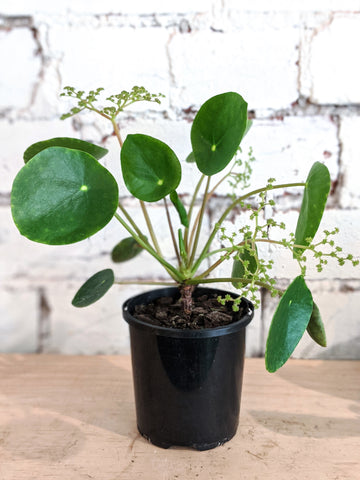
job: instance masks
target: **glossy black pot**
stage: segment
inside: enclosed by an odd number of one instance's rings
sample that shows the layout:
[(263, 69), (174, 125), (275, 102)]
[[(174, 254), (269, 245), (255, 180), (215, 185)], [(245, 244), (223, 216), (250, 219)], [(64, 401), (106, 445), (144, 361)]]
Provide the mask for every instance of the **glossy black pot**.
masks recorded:
[[(138, 431), (155, 445), (165, 448), (175, 445), (192, 447), (198, 450), (205, 450), (216, 447), (231, 439), (235, 435), (238, 425), (245, 349), (245, 328), (253, 318), (254, 311), (252, 303), (242, 298), (242, 314), (236, 314), (239, 318), (228, 326), (198, 330), (182, 330), (151, 325), (137, 319), (133, 316), (135, 305), (149, 303), (160, 297), (167, 296), (175, 297), (180, 295), (177, 288), (163, 288), (135, 296), (125, 302), (123, 306), (124, 319), (129, 323)], [(197, 288), (194, 295), (198, 296), (208, 292), (223, 296), (229, 292), (213, 289)]]

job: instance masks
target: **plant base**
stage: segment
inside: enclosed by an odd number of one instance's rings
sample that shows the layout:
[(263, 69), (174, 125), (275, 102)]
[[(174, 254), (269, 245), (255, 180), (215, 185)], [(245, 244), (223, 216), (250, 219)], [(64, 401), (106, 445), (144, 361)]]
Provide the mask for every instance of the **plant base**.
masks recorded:
[[(233, 323), (222, 327), (198, 330), (182, 330), (156, 326), (137, 320), (132, 314), (137, 303), (149, 303), (158, 297), (179, 295), (177, 288), (156, 290), (134, 297), (124, 304), (124, 317), (130, 326), (130, 334), (137, 421), (139, 432), (155, 445), (165, 448), (175, 445), (190, 447), (199, 450), (211, 449), (228, 441), (235, 435), (238, 426), (245, 346), (245, 327), (253, 319), (253, 305), (244, 298), (242, 302), (243, 312)], [(195, 295), (213, 292), (223, 296), (228, 292), (198, 288)]]

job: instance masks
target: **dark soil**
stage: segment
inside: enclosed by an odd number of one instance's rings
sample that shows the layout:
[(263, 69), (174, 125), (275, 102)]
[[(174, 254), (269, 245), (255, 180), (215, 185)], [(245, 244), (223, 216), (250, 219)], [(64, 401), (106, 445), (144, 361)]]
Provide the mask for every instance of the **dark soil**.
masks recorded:
[(181, 300), (170, 297), (162, 297), (147, 305), (137, 305), (133, 315), (140, 320), (154, 325), (180, 329), (194, 329), (213, 328), (227, 325), (237, 320), (241, 314), (241, 310), (235, 314), (232, 310), (232, 302), (227, 302), (224, 306), (219, 303), (216, 294), (212, 296), (206, 295), (202, 295), (197, 298), (194, 298), (194, 302), (192, 312), (190, 316), (186, 316), (183, 310)]

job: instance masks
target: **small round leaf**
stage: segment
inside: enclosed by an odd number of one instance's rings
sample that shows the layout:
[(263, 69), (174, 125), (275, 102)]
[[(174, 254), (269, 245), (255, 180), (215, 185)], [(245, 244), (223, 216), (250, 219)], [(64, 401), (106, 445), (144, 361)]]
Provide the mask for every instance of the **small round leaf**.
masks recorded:
[(96, 273), (91, 277), (83, 284), (75, 295), (72, 301), (72, 305), (76, 307), (85, 307), (90, 305), (94, 303), (102, 297), (103, 297), (113, 284), (114, 282), (114, 274), (113, 270), (109, 269), (105, 269)]
[(128, 237), (121, 240), (113, 249), (111, 253), (111, 257), (113, 262), (118, 263), (127, 261), (133, 258), (139, 254), (143, 249), (136, 241), (133, 237)]
[(32, 158), (44, 149), (55, 146), (69, 148), (77, 150), (83, 151), (91, 155), (98, 160), (100, 159), (108, 153), (108, 150), (96, 145), (79, 139), (64, 137), (58, 137), (47, 140), (38, 142), (33, 144), (27, 148), (23, 156), (25, 164)]
[(165, 197), (177, 188), (181, 178), (181, 168), (180, 163), (176, 155), (169, 146), (159, 140), (149, 136), (140, 134), (128, 135), (123, 145), (121, 152), (121, 165), (124, 181), (126, 186), (132, 195), (141, 200), (149, 202), (155, 202)]
[(86, 239), (101, 229), (112, 219), (118, 204), (118, 188), (115, 180), (108, 170), (101, 166), (95, 158), (85, 152), (61, 147), (50, 147), (40, 152), (20, 170), (14, 181), (11, 196), (11, 204), (13, 219), (21, 234), (33, 241), (41, 243), (57, 245), (74, 243)]

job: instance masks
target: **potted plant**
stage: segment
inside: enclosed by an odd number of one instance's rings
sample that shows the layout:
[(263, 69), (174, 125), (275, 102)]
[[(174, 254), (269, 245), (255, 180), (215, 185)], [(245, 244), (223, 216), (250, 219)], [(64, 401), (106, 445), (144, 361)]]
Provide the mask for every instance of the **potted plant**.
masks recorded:
[[(139, 295), (125, 302), (123, 311), (130, 328), (138, 428), (143, 435), (159, 446), (184, 445), (203, 450), (224, 443), (235, 434), (238, 422), (245, 343), (245, 327), (252, 320), (254, 308), (259, 302), (256, 293), (261, 286), (280, 298), (268, 335), (265, 359), (267, 370), (274, 372), (286, 362), (306, 330), (317, 344), (326, 345), (325, 333), (320, 314), (305, 280), (307, 253), (318, 259), (317, 268), (321, 271), (330, 256), (342, 264), (347, 261), (357, 264), (351, 255), (343, 255), (332, 239), (337, 230), (326, 231), (320, 240), (314, 241), (324, 210), (330, 188), (330, 176), (326, 166), (316, 161), (304, 182), (277, 184), (273, 177), (261, 188), (244, 192), (250, 181), (252, 156), (242, 161), (238, 156), (240, 142), (251, 126), (247, 113), (247, 104), (239, 94), (230, 92), (214, 96), (204, 103), (194, 118), (191, 130), (192, 151), (186, 162), (194, 162), (199, 172), (190, 202), (186, 207), (177, 191), (181, 176), (181, 164), (172, 149), (160, 140), (143, 134), (130, 135), (123, 141), (118, 124), (118, 115), (128, 106), (138, 101), (160, 102), (161, 94), (155, 96), (140, 86), (107, 98), (107, 107), (98, 107), (102, 88), (86, 93), (67, 86), (62, 95), (75, 99), (78, 104), (62, 119), (90, 110), (110, 121), (121, 148), (121, 167), (124, 183), (131, 194), (139, 201), (147, 226), (146, 232), (139, 227), (119, 199), (118, 186), (113, 175), (98, 162), (108, 151), (102, 147), (74, 138), (55, 138), (33, 144), (24, 153), (25, 164), (14, 180), (11, 197), (12, 216), (21, 234), (36, 242), (59, 245), (73, 243), (86, 239), (104, 227), (114, 216), (129, 234), (112, 251), (113, 262), (128, 261), (144, 250), (163, 266), (170, 279), (160, 284), (167, 287)], [(274, 205), (274, 200), (268, 198), (268, 192), (300, 186), (305, 190), (295, 232), (280, 240), (273, 239), (272, 231), (285, 229), (285, 225), (273, 219), (261, 220), (261, 214), (266, 207)], [(262, 258), (259, 246), (265, 243), (275, 244), (291, 251), (295, 261), (299, 264), (299, 274), (283, 292), (270, 275), (273, 262)], [(116, 280), (112, 269), (105, 269), (91, 276), (74, 296), (73, 306), (85, 307), (100, 299), (114, 283), (136, 283), (127, 279)], [(221, 212), (204, 245), (199, 243), (206, 206), (220, 184), (230, 180), (231, 190), (237, 189), (227, 208)], [(174, 249), (175, 265), (163, 256), (157, 240), (159, 234), (147, 211), (147, 203), (163, 201)], [(234, 212), (248, 214), (249, 224), (242, 225), (236, 236), (225, 231), (224, 221)], [(217, 267), (229, 259), (233, 262), (232, 275), (225, 277), (213, 277)], [(238, 289), (238, 294), (203, 287), (213, 282), (231, 284)], [(169, 209), (175, 209), (178, 221), (176, 228)], [(222, 239), (219, 248), (211, 248), (215, 237)], [(216, 184), (211, 180), (220, 172), (224, 172)], [(199, 199), (200, 206), (195, 216), (195, 209)]]

